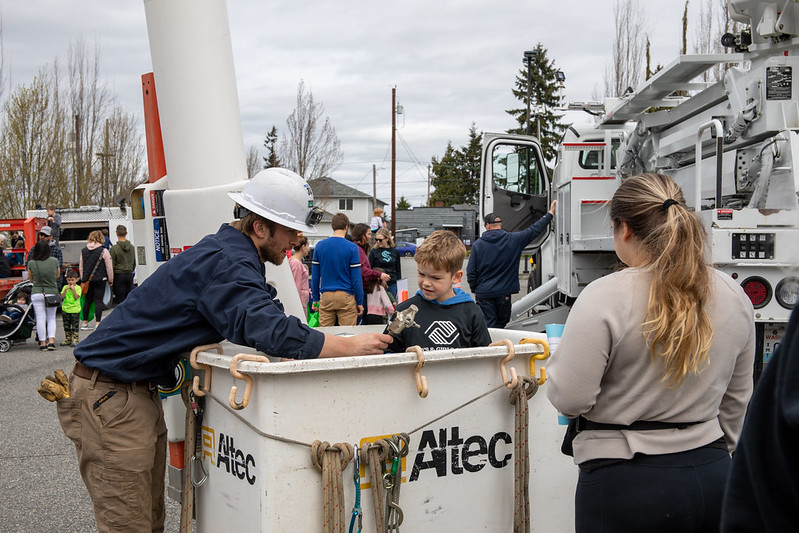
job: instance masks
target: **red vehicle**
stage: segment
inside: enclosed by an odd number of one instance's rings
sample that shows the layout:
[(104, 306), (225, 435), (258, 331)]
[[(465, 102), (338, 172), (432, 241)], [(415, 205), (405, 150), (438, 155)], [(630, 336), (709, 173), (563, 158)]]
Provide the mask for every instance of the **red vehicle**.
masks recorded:
[[(22, 254), (21, 257), (26, 257), (31, 248), (34, 246), (39, 229), (46, 225), (46, 219), (33, 217), (23, 219), (4, 219), (0, 220), (0, 232), (7, 232), (18, 231), (24, 236), (25, 242), (25, 248), (15, 248), (3, 250), (3, 253), (10, 254)], [(19, 264), (15, 264), (12, 260), (12, 274), (9, 278), (0, 279), (0, 301), (4, 300), (9, 290), (22, 280), (25, 271), (24, 260)]]

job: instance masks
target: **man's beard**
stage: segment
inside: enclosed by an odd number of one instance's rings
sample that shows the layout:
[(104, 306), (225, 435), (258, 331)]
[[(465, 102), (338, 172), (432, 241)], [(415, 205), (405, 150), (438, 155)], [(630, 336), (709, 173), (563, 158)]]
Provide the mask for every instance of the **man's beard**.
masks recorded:
[(259, 254), (262, 260), (278, 265), (282, 264), (286, 257), (286, 250), (281, 247), (276, 241), (270, 237), (266, 242), (258, 247)]

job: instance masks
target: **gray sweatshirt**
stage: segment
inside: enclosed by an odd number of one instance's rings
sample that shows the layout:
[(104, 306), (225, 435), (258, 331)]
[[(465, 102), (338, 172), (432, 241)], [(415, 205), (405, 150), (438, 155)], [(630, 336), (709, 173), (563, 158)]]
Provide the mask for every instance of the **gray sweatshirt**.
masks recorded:
[(690, 450), (713, 442), (723, 435), (731, 452), (734, 448), (742, 427), (747, 403), (751, 395), (755, 337), (752, 305), (738, 284), (728, 276), (713, 269), (711, 274), (712, 294), (706, 308), (713, 324), (713, 339), (707, 366), (697, 375), (689, 374), (677, 389), (663, 382), (664, 368), (661, 359), (653, 362), (642, 332), (642, 323), (645, 315), (651, 276), (645, 269), (630, 268), (591, 282), (578, 298), (568, 318), (561, 341), (547, 365), (548, 380), (545, 386), (551, 403), (564, 414), (571, 417), (581, 414), (591, 421), (627, 425), (635, 421), (700, 422), (685, 429), (663, 429), (644, 431), (595, 430), (581, 432), (573, 443), (575, 464), (601, 458), (631, 458), (635, 453), (662, 454)]

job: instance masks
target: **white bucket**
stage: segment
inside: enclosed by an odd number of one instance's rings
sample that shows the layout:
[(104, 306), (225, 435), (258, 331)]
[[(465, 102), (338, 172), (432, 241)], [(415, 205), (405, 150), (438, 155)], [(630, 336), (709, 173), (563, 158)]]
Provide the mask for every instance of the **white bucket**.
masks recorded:
[[(498, 363), (507, 354), (504, 346), (424, 353), (426, 361), (420, 373), (428, 379), (429, 395), (423, 399), (417, 393), (413, 372), (418, 360), (412, 353), (268, 363), (240, 361), (238, 371), (253, 376), (254, 384), (248, 407), (234, 413), (208, 397), (202, 431), (204, 460), (209, 474), (207, 482), (197, 490), (198, 531), (319, 531), (322, 523), (321, 473), (312, 465), (308, 446), (283, 442), (256, 432), (249, 424), (261, 432), (309, 444), (316, 440), (361, 444), (364, 440), (410, 431), (409, 453), (404, 462), (400, 501), (404, 531), (511, 531), (513, 522), (513, 463), (514, 407), (509, 401), (509, 389), (502, 388), (441, 419), (434, 419), (503, 384)], [(577, 470), (570, 459), (559, 452), (564, 429), (557, 425), (556, 411), (546, 399), (544, 385), (529, 402), (530, 499), (533, 531), (560, 532), (573, 530), (573, 499)], [(211, 394), (225, 404), (233, 384), (238, 385), (240, 402), (245, 383), (233, 379), (228, 368), (233, 355), (239, 351), (252, 353), (252, 349), (226, 344), (224, 355), (202, 351), (197, 360), (212, 366)], [(368, 473), (361, 467), (363, 531), (374, 531), (374, 518)], [(529, 375), (529, 358), (541, 349), (537, 344), (518, 345), (516, 358), (509, 364), (521, 375)], [(355, 497), (352, 461), (344, 468), (345, 514), (349, 520)]]

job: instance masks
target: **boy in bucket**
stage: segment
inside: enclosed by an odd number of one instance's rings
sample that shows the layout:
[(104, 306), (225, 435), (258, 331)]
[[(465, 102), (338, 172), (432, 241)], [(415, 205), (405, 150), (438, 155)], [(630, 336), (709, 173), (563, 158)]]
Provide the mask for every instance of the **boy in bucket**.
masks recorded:
[(419, 327), (406, 328), (398, 334), (392, 336), (393, 341), (388, 348), (389, 352), (404, 352), (408, 347), (417, 345), (424, 349), (439, 350), (490, 345), (491, 340), (483, 315), (479, 307), (465, 291), (454, 287), (463, 277), (462, 265), (466, 255), (465, 246), (452, 231), (440, 230), (432, 233), (417, 250), (415, 256), (417, 267), (419, 289), (415, 295), (397, 306), (396, 311), (401, 312), (413, 305), (419, 308), (414, 318)]

